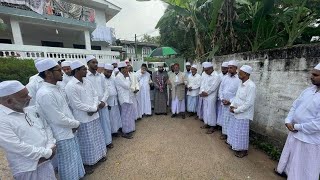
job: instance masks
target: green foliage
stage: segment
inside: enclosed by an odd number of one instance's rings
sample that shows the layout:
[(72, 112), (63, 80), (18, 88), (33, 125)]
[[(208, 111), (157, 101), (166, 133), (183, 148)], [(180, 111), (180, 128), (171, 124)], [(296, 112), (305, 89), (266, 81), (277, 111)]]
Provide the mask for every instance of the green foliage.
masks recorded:
[(154, 37), (147, 34), (144, 34), (140, 40), (139, 38), (139, 42), (144, 42), (158, 44), (160, 43), (160, 36), (156, 36)]
[(250, 143), (256, 147), (257, 148), (265, 152), (271, 159), (275, 160), (279, 160), (281, 155), (281, 149), (278, 148), (273, 145), (260, 137), (255, 137), (250, 139)]
[(1, 62), (0, 71), (0, 83), (1, 81), (10, 80), (17, 80), (21, 82), (22, 84), (26, 85), (29, 81), (29, 77), (38, 73), (35, 67), (34, 66), (34, 61), (30, 59), (26, 59), (22, 60), (11, 57), (9, 58), (0, 58), (0, 64)]
[(247, 51), (254, 51), (266, 49), (278, 48), (303, 43), (311, 43), (311, 37), (319, 36), (320, 28), (320, 0), (162, 0), (169, 4), (168, 9), (158, 23), (156, 28), (160, 28), (160, 43), (163, 45), (174, 47), (181, 51), (182, 55), (187, 58), (195, 58), (199, 60), (211, 57), (217, 54), (219, 55)]

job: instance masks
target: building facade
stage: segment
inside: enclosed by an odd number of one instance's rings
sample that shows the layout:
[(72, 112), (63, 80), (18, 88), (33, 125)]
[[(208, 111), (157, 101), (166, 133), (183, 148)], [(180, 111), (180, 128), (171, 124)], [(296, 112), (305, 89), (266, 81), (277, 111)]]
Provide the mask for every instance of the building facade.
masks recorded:
[(115, 41), (114, 29), (106, 26), (106, 23), (112, 18), (122, 9), (106, 0), (88, 0), (84, 1), (74, 0), (31, 0), (27, 1), (13, 0), (0, 0), (0, 17), (7, 26), (4, 30), (0, 31), (0, 57), (13, 56), (23, 58), (32, 58), (49, 57), (57, 60), (61, 59), (72, 60), (79, 59), (84, 61), (86, 55), (92, 54), (96, 56), (99, 61), (108, 62), (119, 58), (120, 52), (111, 51), (111, 46)]

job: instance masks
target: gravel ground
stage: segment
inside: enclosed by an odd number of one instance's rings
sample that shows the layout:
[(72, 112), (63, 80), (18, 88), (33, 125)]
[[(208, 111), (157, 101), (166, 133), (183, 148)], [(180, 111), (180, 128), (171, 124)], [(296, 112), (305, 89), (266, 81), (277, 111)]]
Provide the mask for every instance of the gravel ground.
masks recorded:
[[(262, 152), (251, 147), (248, 156), (242, 159), (235, 157), (232, 152), (223, 141), (219, 139), (220, 131), (210, 135), (205, 134), (205, 130), (199, 128), (203, 123), (193, 118), (180, 119), (178, 118), (173, 119), (168, 116), (153, 116), (144, 119), (137, 122), (136, 131), (133, 139), (129, 140), (119, 137), (114, 139), (114, 148), (108, 151), (108, 160), (97, 166), (94, 173), (85, 177), (86, 180), (106, 179), (115, 180), (122, 180), (165, 179), (172, 180), (170, 179), (216, 180), (239, 179), (274, 180), (281, 179), (273, 174), (273, 169), (277, 163), (271, 160)], [(10, 175), (2, 152), (0, 152), (0, 156), (1, 180), (10, 179)]]

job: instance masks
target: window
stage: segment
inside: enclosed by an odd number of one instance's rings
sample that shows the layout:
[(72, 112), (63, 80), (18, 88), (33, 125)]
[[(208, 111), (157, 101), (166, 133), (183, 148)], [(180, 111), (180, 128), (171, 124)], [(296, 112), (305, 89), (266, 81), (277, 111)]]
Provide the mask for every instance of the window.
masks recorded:
[(42, 45), (42, 46), (55, 47), (64, 47), (62, 42), (58, 42), (48, 41), (41, 41)]
[(142, 54), (145, 55), (149, 55), (152, 51), (153, 50), (149, 47), (143, 47), (142, 50)]
[(12, 44), (12, 41), (9, 39), (0, 39), (0, 43), (8, 44)]
[[(78, 49), (86, 49), (85, 45), (73, 44), (73, 48)], [(101, 46), (91, 46), (91, 49), (94, 50), (101, 50)]]

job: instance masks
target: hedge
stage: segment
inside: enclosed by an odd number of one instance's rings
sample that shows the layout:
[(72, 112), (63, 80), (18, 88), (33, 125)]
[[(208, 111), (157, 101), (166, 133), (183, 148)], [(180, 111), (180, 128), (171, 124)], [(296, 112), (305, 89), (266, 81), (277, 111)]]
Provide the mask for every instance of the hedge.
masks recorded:
[(0, 58), (0, 82), (7, 80), (17, 80), (21, 82), (22, 84), (26, 85), (29, 81), (29, 77), (36, 74), (37, 72), (36, 68), (34, 66), (34, 61), (31, 59), (19, 59), (12, 57), (8, 57), (10, 58)]

